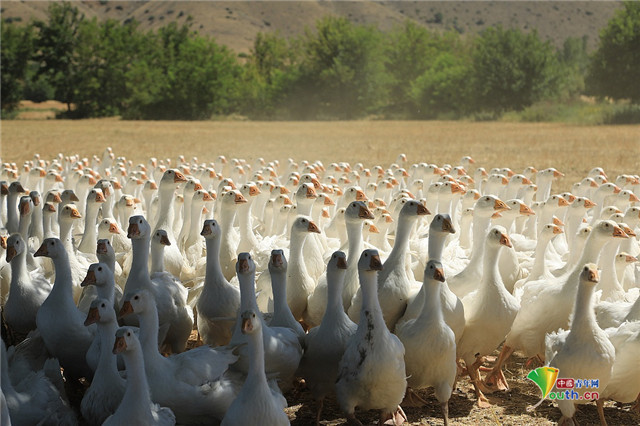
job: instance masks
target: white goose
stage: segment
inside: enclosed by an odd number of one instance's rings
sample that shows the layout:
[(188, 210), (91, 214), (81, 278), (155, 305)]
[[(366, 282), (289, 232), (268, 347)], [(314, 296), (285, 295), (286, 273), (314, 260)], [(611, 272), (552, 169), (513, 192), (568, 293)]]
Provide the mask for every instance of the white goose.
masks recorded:
[[(267, 326), (262, 319), (263, 323), (263, 336), (265, 351), (265, 370), (268, 375), (278, 374), (280, 388), (289, 388), (294, 374), (302, 356), (302, 349), (298, 340), (298, 336), (289, 328)], [(232, 349), (247, 342), (247, 337), (242, 334), (240, 317), (241, 313), (250, 310), (259, 312), (255, 296), (255, 264), (249, 253), (241, 253), (236, 264), (238, 279), (240, 285), (241, 303), (233, 335), (228, 346)], [(246, 373), (249, 369), (249, 355), (246, 346), (241, 346), (238, 350), (240, 357), (233, 369)]]
[(337, 251), (332, 254), (327, 267), (328, 304), (320, 326), (311, 329), (305, 338), (305, 351), (298, 370), (299, 375), (304, 378), (318, 405), (316, 417), (316, 425), (319, 422), (325, 396), (335, 391), (335, 384), (338, 373), (338, 365), (343, 355), (349, 340), (356, 331), (357, 325), (351, 321), (344, 311), (342, 300), (342, 293), (347, 265), (345, 252)]
[[(293, 222), (291, 228), (291, 236), (289, 242), (289, 264), (287, 270), (287, 277), (286, 284), (287, 302), (295, 319), (299, 320), (304, 318), (308, 307), (307, 305), (309, 296), (314, 293), (315, 283), (308, 273), (303, 256), (303, 248), (306, 240), (310, 233), (321, 233), (316, 224), (307, 216), (297, 216)], [(268, 300), (271, 292), (267, 290), (271, 279), (269, 274), (262, 274), (257, 281), (257, 287), (260, 291), (258, 302), (258, 306), (265, 308), (268, 306)]]
[(302, 326), (294, 317), (287, 302), (287, 290), (286, 288), (288, 279), (287, 266), (287, 262), (282, 249), (272, 250), (268, 266), (273, 292), (273, 315), (268, 323), (269, 327), (282, 327), (289, 328), (296, 333), (302, 346), (306, 334)]
[[(507, 386), (506, 382), (502, 382), (502, 367), (514, 350), (519, 349), (523, 351), (526, 356), (543, 358), (545, 351), (544, 335), (562, 328), (568, 328), (571, 311), (572, 302), (575, 298), (582, 266), (576, 268), (570, 273), (550, 282), (545, 280), (529, 283), (525, 288), (520, 302), (521, 308), (511, 326), (511, 330), (507, 336), (497, 362), (485, 380), (489, 384), (500, 384)], [(612, 221), (600, 221), (590, 233), (578, 264), (582, 265), (596, 261), (603, 245), (610, 239), (615, 237), (626, 238), (624, 231)]]
[[(595, 379), (599, 380), (599, 387), (606, 388), (611, 377), (615, 356), (615, 349), (604, 331), (597, 325), (593, 309), (593, 300), (594, 288), (598, 281), (598, 272), (595, 264), (586, 264), (580, 273), (575, 305), (575, 309), (572, 316), (571, 327), (569, 332), (552, 333), (546, 337), (547, 352), (556, 352), (548, 364), (552, 367), (558, 368), (564, 377)], [(558, 424), (563, 424), (568, 420), (573, 420), (577, 404), (591, 402), (587, 397), (574, 400), (556, 400), (563, 415)], [(606, 424), (603, 409), (604, 399), (597, 399), (597, 405), (601, 423)], [(590, 388), (584, 387), (572, 389), (581, 396)]]
[(93, 372), (85, 360), (85, 356), (92, 343), (95, 332), (95, 327), (84, 327), (84, 315), (74, 304), (69, 258), (62, 242), (56, 238), (46, 238), (34, 256), (46, 256), (53, 260), (56, 275), (53, 287), (48, 297), (42, 304), (36, 316), (36, 322), (46, 346), (50, 353), (58, 359), (65, 370), (65, 376), (71, 379), (77, 379), (84, 377), (90, 380), (93, 376)]
[(466, 267), (459, 273), (447, 279), (448, 284), (450, 288), (458, 297), (462, 298), (471, 291), (475, 290), (474, 285), (477, 284), (477, 278), (482, 275), (482, 265), (484, 252), (483, 247), (486, 240), (486, 235), (492, 215), (497, 212), (499, 212), (510, 209), (503, 201), (492, 195), (485, 195), (476, 202), (473, 213), (473, 237), (471, 257)]
[(405, 348), (405, 358), (408, 386), (414, 389), (420, 389), (432, 386), (435, 388), (435, 395), (441, 405), (445, 424), (448, 425), (448, 401), (452, 393), (457, 374), (455, 334), (444, 320), (441, 302), (441, 284), (446, 282), (441, 262), (434, 260), (429, 260), (424, 275), (423, 291), (424, 295), (422, 311), (417, 318), (398, 325), (395, 331)]
[(210, 422), (212, 417), (220, 421), (237, 393), (237, 388), (223, 376), (230, 365), (238, 359), (232, 352), (233, 348), (215, 349), (206, 345), (178, 354), (167, 357), (162, 356), (158, 350), (158, 313), (153, 294), (146, 290), (141, 290), (126, 296), (120, 313), (121, 317), (134, 313), (138, 316), (140, 327), (140, 342), (142, 349), (146, 374), (149, 384), (152, 400), (173, 410), (179, 423), (202, 422)]
[(112, 352), (115, 340), (115, 335), (118, 325), (112, 301), (107, 299), (97, 298), (92, 301), (85, 321), (85, 325), (97, 324), (97, 339), (100, 339), (100, 352), (99, 359), (91, 385), (86, 391), (82, 399), (80, 407), (82, 415), (90, 424), (102, 424), (106, 418), (115, 412), (125, 393), (125, 381), (118, 373), (116, 356)]
[[(384, 264), (382, 270), (378, 276), (378, 297), (385, 321), (389, 330), (393, 331), (398, 320), (406, 310), (408, 301), (419, 291), (419, 284), (412, 277), (408, 275), (406, 265), (409, 246), (410, 235), (420, 217), (429, 214), (427, 208), (416, 200), (409, 200), (403, 205), (398, 218), (394, 247)], [(362, 304), (362, 294), (360, 290), (355, 294), (348, 311), (350, 318), (355, 322), (359, 322), (360, 311)]]
[[(465, 320), (464, 307), (461, 301), (450, 289), (445, 281), (440, 287), (441, 308), (443, 312), (444, 320), (453, 331), (456, 339), (456, 344), (464, 332)], [(429, 260), (433, 260), (442, 263), (442, 253), (445, 247), (445, 243), (447, 236), (455, 233), (454, 229), (449, 216), (439, 214), (434, 217), (429, 229), (429, 244), (428, 248)], [(399, 320), (398, 324), (417, 318), (423, 310), (426, 289), (422, 286), (420, 290), (409, 303), (403, 317)]]
[(378, 300), (377, 291), (377, 272), (383, 269), (377, 250), (369, 249), (363, 251), (358, 262), (359, 277), (363, 295), (363, 302), (361, 315), (362, 319), (358, 325), (356, 332), (349, 341), (339, 365), (339, 371), (336, 383), (336, 391), (338, 403), (351, 422), (359, 423), (355, 416), (355, 408), (380, 410), (381, 423), (392, 417), (395, 425), (401, 424), (406, 416), (399, 405), (404, 397), (407, 384), (404, 358), (405, 350), (400, 340), (387, 329)]
[(233, 226), (234, 220), (236, 213), (236, 205), (248, 202), (238, 190), (231, 190), (223, 193), (216, 204), (219, 214), (219, 223), (222, 229), (219, 259), (223, 274), (227, 280), (231, 280), (235, 275), (236, 253), (239, 241)]
[(69, 404), (60, 392), (56, 385), (60, 378), (54, 378), (55, 373), (60, 377), (60, 366), (55, 358), (46, 361), (43, 369), (36, 372), (32, 372), (17, 383), (12, 383), (9, 372), (7, 352), (4, 341), (0, 341), (0, 367), (2, 403), (2, 410), (8, 410), (8, 421), (3, 420), (2, 425), (59, 425), (68, 426), (77, 425), (77, 420)]
[(232, 426), (242, 424), (288, 425), (290, 423), (284, 410), (288, 403), (278, 389), (274, 390), (269, 387), (265, 373), (265, 365), (262, 329), (263, 324), (259, 313), (247, 309), (241, 316), (242, 322), (241, 329), (243, 334), (248, 336), (248, 343), (250, 355), (247, 377), (240, 391), (226, 412), (221, 424)]
[(140, 342), (130, 327), (122, 327), (116, 331), (113, 354), (122, 354), (125, 360), (127, 375), (127, 383), (125, 392), (121, 403), (113, 414), (106, 419), (103, 425), (108, 426), (118, 426), (124, 424), (134, 424), (160, 426), (176, 425), (176, 417), (170, 408), (162, 407), (152, 402), (147, 379), (145, 373), (145, 367)]
[(97, 218), (101, 204), (105, 202), (105, 198), (101, 190), (97, 188), (93, 188), (87, 193), (86, 202), (84, 229), (83, 237), (78, 247), (78, 250), (88, 255), (93, 255), (97, 242)]
[(479, 368), (483, 361), (483, 357), (489, 354), (498, 347), (511, 328), (512, 323), (520, 307), (517, 300), (505, 288), (499, 273), (498, 257), (501, 246), (512, 247), (505, 229), (500, 226), (495, 226), (490, 230), (485, 238), (486, 242), (484, 259), (483, 275), (477, 289), (461, 299), (464, 305), (466, 322), (463, 334), (457, 346), (457, 355), (464, 360), (478, 399), (478, 405), (482, 407), (487, 406), (488, 402), (483, 394), (479, 374)]
[(224, 276), (220, 267), (219, 259), (221, 230), (216, 220), (208, 219), (204, 223), (201, 235), (205, 237), (207, 258), (205, 277), (201, 293), (196, 304), (198, 331), (204, 343), (213, 346), (220, 346), (228, 344), (231, 338), (235, 325), (236, 318), (240, 304), (240, 292), (238, 287), (231, 285)]
[[(360, 201), (353, 201), (348, 206), (344, 214), (344, 218), (347, 230), (348, 242), (347, 264), (348, 264), (343, 293), (343, 307), (348, 310), (352, 299), (358, 289), (358, 259), (363, 247), (363, 242), (362, 229), (364, 221), (368, 219), (374, 219), (373, 215), (364, 202)], [(309, 325), (314, 326), (320, 323), (327, 305), (327, 286), (326, 275), (322, 275), (313, 293), (309, 296), (305, 321)]]
[(605, 332), (615, 348), (616, 354), (610, 380), (599, 396), (603, 399), (611, 399), (621, 403), (630, 403), (636, 401), (640, 392), (640, 369), (637, 362), (640, 355), (640, 321), (624, 322), (620, 327), (606, 329)]
[(29, 273), (27, 267), (27, 245), (19, 233), (10, 236), (6, 242), (6, 259), (11, 265), (10, 291), (2, 312), (7, 324), (14, 333), (25, 334), (36, 328), (36, 316), (38, 310), (51, 291), (52, 287), (50, 283), (39, 270)]

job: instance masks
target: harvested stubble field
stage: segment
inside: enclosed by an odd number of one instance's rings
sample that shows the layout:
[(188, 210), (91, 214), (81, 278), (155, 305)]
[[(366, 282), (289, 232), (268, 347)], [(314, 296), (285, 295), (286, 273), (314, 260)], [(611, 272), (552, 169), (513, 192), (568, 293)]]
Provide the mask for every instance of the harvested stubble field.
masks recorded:
[[(471, 155), (483, 168), (509, 167), (518, 172), (530, 165), (540, 168), (554, 166), (567, 175), (554, 185), (554, 190), (567, 190), (593, 167), (601, 165), (612, 178), (621, 173), (640, 174), (640, 126), (581, 126), (554, 124), (382, 121), (335, 122), (245, 122), (223, 121), (191, 122), (139, 122), (102, 119), (77, 121), (49, 120), (18, 120), (1, 122), (1, 161), (21, 163), (39, 152), (45, 160), (59, 153), (86, 156), (101, 154), (106, 146), (111, 146), (116, 154), (138, 162), (145, 162), (148, 157), (169, 158), (198, 156), (199, 161), (212, 161), (219, 155), (244, 158), (251, 161), (259, 157), (267, 159), (323, 160), (325, 166), (334, 161), (363, 162), (367, 167), (379, 164), (385, 166), (395, 161), (398, 153), (407, 153), (409, 163), (424, 162), (455, 165), (463, 155)], [(481, 409), (475, 405), (471, 385), (465, 377), (459, 381), (450, 401), (451, 424), (548, 425), (560, 418), (560, 411), (548, 400), (534, 412), (527, 412), (526, 407), (536, 403), (540, 396), (539, 389), (525, 377), (529, 370), (523, 357), (514, 356), (507, 365), (507, 378), (513, 387), (506, 393), (490, 395), (491, 408)], [(299, 386), (286, 396), (290, 406), (287, 410), (293, 425), (314, 424), (315, 406), (308, 390)], [(440, 408), (431, 391), (419, 392), (430, 404), (424, 408), (404, 408), (411, 424), (442, 424)], [(613, 425), (640, 424), (640, 417), (631, 411), (631, 405), (618, 406), (608, 401), (605, 406), (606, 419)], [(333, 399), (325, 403), (322, 424), (335, 425), (342, 424), (346, 421)], [(595, 404), (580, 406), (576, 418), (580, 424), (597, 424), (598, 420)], [(358, 417), (368, 424), (377, 420), (377, 413), (357, 412)]]

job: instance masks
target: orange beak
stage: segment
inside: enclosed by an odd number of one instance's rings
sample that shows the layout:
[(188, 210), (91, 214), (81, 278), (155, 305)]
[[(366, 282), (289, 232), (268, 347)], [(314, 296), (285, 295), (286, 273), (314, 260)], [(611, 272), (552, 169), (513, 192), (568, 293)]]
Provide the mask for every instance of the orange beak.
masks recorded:
[(98, 308), (94, 307), (92, 309), (91, 307), (84, 322), (85, 327), (95, 323), (99, 321), (100, 317), (99, 313)]
[(48, 251), (47, 247), (45, 243), (43, 243), (38, 250), (34, 253), (34, 257), (45, 256), (45, 257), (48, 256)]
[(236, 193), (235, 198), (235, 204), (240, 204), (247, 203), (247, 201), (241, 193)]
[(374, 216), (369, 209), (365, 206), (361, 206), (359, 212), (359, 218), (366, 219), (374, 219)]
[(500, 238), (500, 244), (510, 248), (512, 247), (512, 245), (509, 238), (506, 234), (502, 234)]
[(445, 277), (444, 272), (442, 268), (436, 268), (434, 272), (434, 274), (433, 278), (438, 281), (443, 282), (445, 281)]
[(337, 268), (340, 269), (347, 269), (347, 265), (346, 258), (344, 257), (338, 257), (337, 264)]
[(588, 199), (585, 199), (584, 203), (584, 207), (587, 209), (589, 209), (595, 207), (597, 204), (592, 201)]
[(247, 272), (249, 269), (249, 264), (247, 259), (239, 259), (238, 262), (238, 268), (239, 272)]
[(593, 268), (595, 269), (590, 269), (588, 275), (588, 281), (595, 283), (597, 283), (599, 280), (599, 275), (597, 269)]
[(535, 212), (528, 206), (524, 204), (521, 204), (519, 210), (520, 214), (525, 215), (535, 215)]
[(85, 287), (91, 284), (95, 284), (96, 282), (95, 272), (92, 270), (88, 270), (87, 274), (83, 281), (80, 283), (81, 287)]
[(250, 319), (248, 318), (243, 318), (242, 323), (242, 332), (245, 333), (251, 332), (253, 330), (253, 326)]
[(510, 210), (510, 209), (502, 200), (498, 199), (496, 199), (494, 205), (494, 210), (499, 212), (503, 211)]
[[(6, 261), (9, 262), (17, 255), (17, 253), (16, 249), (12, 246), (6, 249)], [(6, 246), (6, 242), (4, 245)]]
[(430, 214), (429, 209), (428, 211), (427, 207), (420, 203), (417, 208), (417, 215), (426, 215)]
[(162, 245), (169, 246), (172, 244), (166, 235), (162, 235), (160, 239), (160, 242)]
[(613, 237), (622, 238), (628, 238), (627, 234), (625, 233), (621, 227), (617, 226), (615, 226), (613, 232)]
[[(127, 237), (130, 238), (135, 237), (133, 236), (138, 236), (140, 235), (140, 231), (138, 225), (139, 224), (133, 223), (135, 224), (130, 224), (128, 228), (128, 233)], [(110, 227), (110, 233), (111, 231), (111, 226), (113, 226), (113, 223)]]
[(106, 201), (106, 200), (102, 192), (96, 192), (95, 202), (100, 203), (102, 203)]
[(176, 171), (174, 174), (174, 183), (180, 183), (187, 182), (187, 180), (184, 175), (180, 172)]
[(308, 227), (308, 232), (317, 233), (319, 233), (320, 235), (321, 232), (317, 225), (312, 221), (310, 221)]
[(133, 307), (130, 302), (130, 301), (126, 300), (123, 304), (119, 312), (118, 317), (121, 318), (127, 315), (134, 313), (134, 311)]
[(117, 354), (121, 353), (125, 351), (127, 347), (124, 337), (117, 337), (114, 343), (113, 351), (112, 349), (113, 354)]
[(553, 233), (556, 234), (562, 234), (564, 232), (559, 226), (555, 225), (553, 225)]
[(558, 200), (558, 207), (562, 207), (570, 205), (569, 204), (569, 202), (562, 197), (559, 197)]
[(553, 173), (554, 178), (564, 177), (564, 174), (556, 170)]
[(564, 224), (560, 219), (555, 216), (553, 216), (553, 224), (557, 226), (564, 226)]
[(383, 269), (383, 265), (380, 259), (379, 255), (373, 255), (371, 256), (370, 265), (370, 269), (373, 270), (377, 270), (379, 271)]

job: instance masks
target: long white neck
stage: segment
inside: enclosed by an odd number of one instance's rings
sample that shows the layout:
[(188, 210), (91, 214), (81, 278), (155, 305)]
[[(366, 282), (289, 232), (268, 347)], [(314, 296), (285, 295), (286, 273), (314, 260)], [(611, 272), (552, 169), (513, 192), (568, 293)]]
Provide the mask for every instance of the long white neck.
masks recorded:
[(571, 324), (571, 329), (570, 333), (575, 333), (587, 337), (592, 337), (594, 328), (598, 327), (593, 306), (593, 299), (594, 287), (591, 283), (587, 284), (579, 283), (577, 293), (573, 317)]
[(54, 284), (49, 296), (51, 298), (63, 306), (68, 306), (69, 301), (75, 306), (73, 299), (73, 291), (71, 269), (67, 252), (63, 249), (60, 249), (58, 255), (52, 258), (55, 271), (55, 277)]
[(357, 290), (358, 281), (354, 278), (358, 273), (357, 263), (363, 248), (363, 242), (362, 231), (363, 221), (351, 222), (347, 221), (346, 224), (348, 243), (347, 264), (347, 275), (349, 279), (345, 279), (345, 286), (343, 290), (343, 305), (345, 309), (349, 307), (351, 303), (351, 299)]
[[(260, 312), (259, 307), (258, 309), (255, 293), (255, 273), (246, 274), (242, 273), (243, 274), (238, 274), (238, 278), (240, 290), (241, 304), (241, 309), (239, 310), (239, 314), (248, 310), (253, 310), (256, 314)], [(238, 321), (238, 326), (240, 321)]]
[(444, 249), (445, 241), (448, 233), (431, 230), (428, 240), (428, 252), (429, 260), (435, 260), (440, 262), (442, 257), (442, 253)]
[(104, 254), (100, 253), (102, 254), (97, 254), (98, 261), (107, 265), (114, 274), (115, 272), (115, 256), (116, 255), (107, 253), (108, 254)]
[(374, 326), (374, 328), (382, 327), (386, 327), (383, 316), (382, 311), (380, 307), (377, 290), (377, 271), (359, 271), (359, 279), (362, 290), (362, 306), (360, 316), (360, 322), (358, 328), (370, 321)]
[(149, 250), (150, 240), (148, 236), (131, 240), (132, 246), (132, 266), (126, 285), (128, 288), (130, 281), (135, 286), (137, 281), (145, 280), (145, 282), (149, 280), (149, 271), (148, 267), (149, 255)]
[(600, 257), (600, 267), (602, 268), (601, 277), (599, 284), (600, 288), (603, 290), (601, 298), (605, 300), (612, 296), (624, 294), (624, 289), (618, 278), (616, 270), (616, 255), (621, 244), (622, 240), (620, 239), (615, 239), (606, 244)]
[(342, 295), (344, 286), (344, 282), (346, 270), (336, 268), (335, 270), (327, 270), (327, 307), (322, 322), (335, 320), (340, 314), (345, 315), (342, 299)]
[(483, 246), (486, 240), (487, 231), (490, 223), (491, 218), (480, 215), (474, 215), (473, 222), (473, 234), (472, 251), (469, 263), (466, 268), (480, 266), (483, 258)]
[[(410, 235), (413, 228), (417, 220), (417, 216), (405, 217), (401, 216), (398, 220), (396, 231), (395, 242), (393, 248), (386, 261), (385, 264), (394, 265), (400, 264), (404, 269), (404, 260), (408, 251)], [(384, 275), (384, 268), (383, 273)]]
[(498, 256), (501, 246), (492, 244), (487, 242), (485, 246), (485, 254), (483, 260), (483, 266), (482, 285), (484, 289), (488, 289), (490, 290), (495, 289), (500, 292), (504, 291), (506, 292), (499, 270)]
[(257, 246), (258, 242), (253, 231), (251, 216), (251, 206), (253, 201), (253, 197), (247, 196), (248, 202), (238, 206), (238, 218), (241, 243), (244, 247), (238, 249), (242, 251), (250, 251), (244, 249), (248, 247), (249, 249)]
[(433, 282), (433, 279), (425, 278), (422, 288), (424, 295), (424, 300), (421, 313), (416, 320), (416, 324), (423, 324), (434, 321), (440, 322), (444, 322), (441, 303), (441, 290), (442, 284), (439, 282)]
[(602, 248), (602, 244), (596, 237), (595, 229), (588, 237), (582, 254), (579, 260), (572, 271), (568, 276), (562, 290), (570, 290), (571, 292), (575, 291), (579, 281), (579, 276), (584, 265), (588, 263), (596, 263), (600, 252)]
[(164, 266), (164, 246), (158, 242), (154, 242), (151, 246), (151, 274), (160, 273), (165, 271)]
[(189, 247), (197, 241), (198, 237), (198, 229), (202, 223), (202, 219), (203, 203), (197, 202), (193, 202), (191, 208), (189, 226), (185, 247)]
[(42, 241), (44, 233), (43, 230), (43, 225), (42, 210), (36, 206), (32, 215), (32, 219), (30, 228), (29, 232), (31, 236), (38, 238), (39, 241)]
[(115, 340), (115, 335), (118, 325), (114, 317), (109, 319), (99, 321), (97, 325), (97, 331), (100, 341), (100, 354), (95, 376), (104, 375), (111, 375), (114, 377), (119, 377), (117, 366), (117, 357), (112, 352)]
[(262, 327), (259, 329), (248, 335), (249, 354), (249, 367), (246, 380), (243, 388), (254, 390), (259, 386), (264, 388), (268, 388), (268, 386), (265, 371), (265, 359)]
[(31, 224), (32, 218), (31, 213), (28, 214), (20, 216), (19, 225), (19, 229), (18, 231), (21, 235), (24, 241), (28, 241), (29, 239), (29, 229)]
[(286, 310), (290, 311), (287, 303), (286, 278), (286, 269), (272, 270), (270, 267), (270, 272), (272, 288), (273, 292), (274, 312), (274, 316), (279, 315), (286, 314)]
[(545, 253), (549, 243), (551, 240), (550, 236), (541, 235), (537, 243), (535, 251), (534, 259), (534, 263), (531, 270), (530, 275), (536, 277), (540, 277), (547, 272), (547, 269), (545, 259)]
[(122, 353), (125, 362), (127, 375), (127, 383), (125, 392), (121, 403), (117, 411), (128, 413), (130, 419), (146, 419), (146, 412), (149, 408), (150, 398), (150, 393), (145, 370), (145, 361), (139, 347), (132, 350), (127, 350)]
[(171, 240), (176, 240), (173, 237), (174, 213), (173, 205), (174, 201), (174, 187), (161, 187), (158, 194), (159, 198), (159, 202), (158, 219), (155, 227), (154, 228), (154, 232), (159, 229), (164, 229)]
[(227, 281), (226, 280), (220, 266), (219, 256), (220, 252), (220, 239), (216, 237), (217, 238), (206, 238), (206, 263), (205, 278), (204, 285), (206, 286)]
[(575, 211), (581, 209), (571, 208), (568, 213), (568, 218), (565, 229), (566, 239), (568, 248), (570, 253), (574, 249), (576, 240), (576, 236), (579, 227), (582, 222), (584, 215), (581, 211)]
[(87, 203), (86, 216), (84, 232), (82, 239), (78, 248), (81, 252), (88, 253), (93, 253), (97, 244), (97, 228), (96, 221), (100, 205), (96, 203)]
[(158, 346), (158, 339), (159, 321), (157, 308), (153, 298), (148, 308), (137, 314), (140, 326), (139, 337), (140, 342), (144, 356), (145, 362), (149, 368), (157, 364), (158, 361), (167, 360), (159, 353)]
[(27, 268), (26, 255), (27, 257), (27, 248), (24, 249), (11, 260), (11, 277), (10, 288), (16, 288), (16, 295), (20, 293), (18, 288), (28, 284), (30, 281), (30, 277)]

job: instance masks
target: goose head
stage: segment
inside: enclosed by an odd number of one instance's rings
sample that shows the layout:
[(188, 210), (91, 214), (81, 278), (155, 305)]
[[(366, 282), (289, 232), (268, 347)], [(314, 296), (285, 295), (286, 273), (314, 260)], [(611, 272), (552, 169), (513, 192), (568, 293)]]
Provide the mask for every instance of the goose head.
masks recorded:
[(268, 266), (269, 272), (272, 274), (278, 272), (282, 273), (286, 273), (287, 267), (287, 262), (286, 258), (282, 249), (272, 249)]
[(42, 198), (40, 193), (36, 190), (29, 192), (29, 195), (31, 198), (35, 207), (37, 207), (40, 205)]
[(295, 197), (298, 202), (303, 202), (306, 200), (314, 200), (318, 197), (314, 187), (312, 183), (304, 183), (299, 185), (295, 193)]
[(589, 171), (588, 176), (593, 178), (597, 176), (602, 176), (606, 179), (608, 179), (607, 175), (603, 169), (602, 167), (595, 167)]
[(599, 274), (597, 269), (597, 265), (592, 263), (588, 263), (590, 264), (585, 264), (580, 275), (580, 284), (589, 288), (593, 289), (599, 281)]
[(247, 182), (240, 187), (240, 191), (244, 198), (250, 200), (251, 200), (251, 197), (255, 197), (261, 194), (261, 191), (258, 186), (255, 182)]
[(239, 275), (248, 275), (255, 274), (256, 267), (255, 263), (250, 254), (246, 252), (243, 252), (238, 255), (238, 260), (236, 264), (236, 273)]
[(512, 247), (512, 245), (505, 228), (501, 226), (493, 226), (489, 231), (487, 235), (487, 240), (488, 244), (497, 246), (501, 246)]
[(85, 287), (89, 285), (104, 286), (113, 283), (113, 273), (109, 267), (104, 263), (94, 263), (89, 266), (86, 276), (81, 283), (81, 287)]
[(187, 182), (187, 180), (183, 173), (175, 169), (167, 169), (163, 174), (160, 180), (160, 188), (176, 188), (176, 186), (180, 185)]
[(88, 204), (91, 203), (103, 203), (107, 200), (106, 199), (102, 190), (98, 188), (93, 188), (88, 192), (86, 200)]
[(632, 226), (637, 226), (637, 225), (640, 221), (640, 206), (634, 206), (627, 208), (624, 215), (625, 223), (626, 223)]
[(510, 210), (510, 208), (501, 200), (497, 197), (493, 195), (484, 195), (475, 203), (474, 208), (474, 216), (486, 217), (490, 217), (496, 212), (500, 213), (504, 211)]
[(151, 303), (155, 303), (155, 299), (151, 293), (147, 290), (140, 290), (131, 294), (125, 294), (123, 303), (118, 315), (119, 318), (132, 314), (140, 314), (144, 312), (148, 312), (151, 306)]
[(200, 234), (206, 239), (211, 239), (220, 238), (221, 234), (221, 230), (218, 222), (214, 219), (208, 219), (204, 221), (203, 228)]
[(102, 256), (106, 256), (113, 257), (115, 260), (115, 252), (109, 240), (110, 239), (99, 239), (97, 242), (96, 254), (99, 258)]
[(154, 233), (152, 237), (152, 243), (157, 246), (170, 246), (171, 244), (170, 240), (169, 240), (167, 232), (163, 229), (159, 229), (154, 232)]
[(62, 253), (66, 254), (65, 248), (60, 239), (53, 237), (51, 238), (46, 238), (43, 242), (38, 250), (34, 253), (34, 257), (42, 256), (54, 259), (58, 258)]
[(56, 190), (48, 190), (45, 196), (45, 201), (51, 203), (56, 204), (61, 203), (62, 199), (61, 200), (60, 192)]
[(607, 206), (603, 207), (600, 215), (600, 219), (605, 219), (609, 218), (613, 215), (615, 214), (622, 213), (620, 209), (617, 207), (613, 205), (609, 206)]
[(594, 237), (603, 241), (607, 239), (612, 237), (617, 238), (628, 238), (627, 234), (624, 231), (619, 225), (614, 222), (610, 220), (601, 220), (593, 226), (593, 228), (591, 232), (592, 238)]
[(223, 208), (227, 208), (232, 209), (235, 205), (247, 203), (247, 201), (240, 191), (236, 190), (231, 190), (224, 193), (221, 198)]
[(534, 211), (522, 201), (518, 199), (506, 200), (505, 204), (511, 209), (504, 213), (508, 215), (518, 216), (528, 216), (535, 215)]
[(455, 230), (453, 226), (451, 218), (449, 214), (437, 214), (432, 221), (430, 225), (430, 232), (455, 233)]
[(253, 310), (245, 310), (241, 315), (241, 330), (243, 334), (253, 334), (261, 330), (262, 324), (260, 320), (256, 314)]
[(378, 251), (375, 249), (365, 249), (362, 253), (358, 262), (358, 267), (359, 273), (375, 273), (383, 269), (383, 265), (380, 258)]
[(445, 281), (444, 269), (441, 262), (432, 259), (427, 262), (425, 269), (424, 276), (425, 282), (429, 282), (433, 284), (438, 284)]
[(69, 221), (79, 219), (83, 218), (82, 217), (76, 205), (71, 203), (65, 205), (60, 212), (60, 221)]
[(310, 217), (306, 216), (297, 216), (293, 222), (291, 226), (291, 230), (292, 234), (311, 233), (321, 233), (320, 229), (314, 221)]
[(21, 196), (18, 205), (18, 210), (20, 214), (20, 217), (23, 217), (31, 215), (34, 209), (34, 205), (33, 200), (29, 195), (25, 196)]
[(98, 227), (98, 233), (101, 238), (105, 238), (111, 234), (119, 234), (120, 230), (117, 224), (113, 218), (104, 218), (99, 222)]
[(14, 181), (13, 183), (12, 181), (8, 188), (8, 194), (22, 194), (27, 192), (20, 182), (18, 181)]
[(358, 186), (351, 186), (347, 188), (346, 188), (344, 192), (343, 196), (346, 200), (350, 202), (353, 201), (365, 201), (366, 199), (366, 195), (364, 191)]
[(140, 350), (140, 345), (139, 341), (131, 327), (120, 327), (116, 332), (116, 337), (113, 348), (112, 353), (117, 354), (125, 352), (136, 351)]
[(358, 222), (367, 219), (374, 219), (374, 216), (363, 201), (352, 201), (346, 209), (344, 214), (346, 223)]
[(129, 217), (129, 224), (127, 233), (127, 237), (131, 239), (141, 239), (149, 236), (151, 232), (151, 228), (149, 224), (145, 218), (141, 215), (137, 215)]
[(512, 176), (511, 177), (507, 185), (509, 187), (521, 188), (523, 186), (527, 185), (532, 184), (532, 181), (527, 177), (523, 174), (516, 174)]
[(25, 251), (26, 245), (22, 237), (19, 233), (15, 233), (8, 237), (4, 245), (6, 249), (6, 261), (9, 262), (14, 258)]
[(564, 233), (564, 232), (561, 227), (552, 223), (543, 226), (540, 236), (543, 238), (547, 238), (550, 239), (554, 238), (558, 235)]
[(346, 254), (342, 251), (335, 251), (331, 256), (330, 260), (329, 260), (327, 268), (330, 269), (347, 270), (347, 259)]
[(115, 312), (113, 308), (113, 304), (106, 299), (96, 298), (91, 302), (89, 311), (88, 312), (84, 323), (85, 327), (95, 323), (108, 323), (112, 321), (115, 322), (116, 318)]
[(423, 204), (416, 200), (408, 199), (404, 204), (401, 209), (399, 215), (400, 218), (411, 218), (416, 219), (420, 216), (424, 216), (430, 214), (429, 210)]

